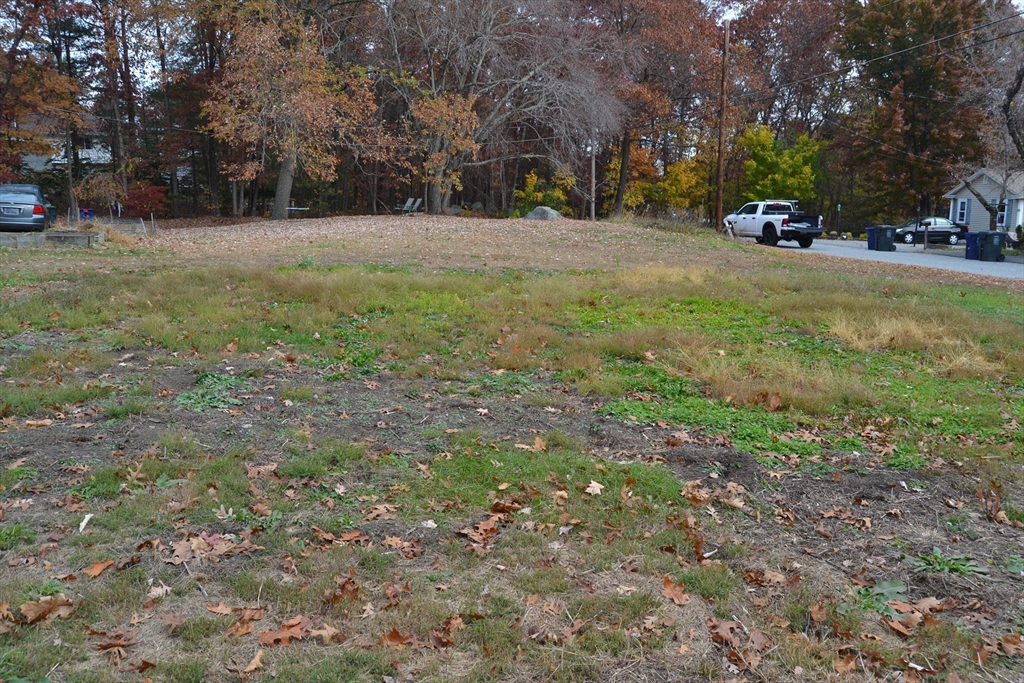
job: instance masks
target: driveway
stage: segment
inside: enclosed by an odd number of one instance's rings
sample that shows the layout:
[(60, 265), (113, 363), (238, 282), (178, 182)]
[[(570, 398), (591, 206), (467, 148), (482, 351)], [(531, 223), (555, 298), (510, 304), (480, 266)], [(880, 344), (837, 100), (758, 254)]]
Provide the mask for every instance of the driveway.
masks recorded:
[(923, 250), (921, 245), (913, 246), (898, 244), (895, 252), (868, 251), (866, 241), (852, 240), (832, 240), (815, 240), (808, 250), (801, 250), (795, 242), (780, 242), (778, 247), (847, 258), (933, 268), (991, 277), (1024, 280), (1024, 255), (1017, 251), (1003, 251), (1007, 259), (1003, 262), (984, 262), (966, 259), (964, 247), (942, 247), (930, 245), (927, 250)]

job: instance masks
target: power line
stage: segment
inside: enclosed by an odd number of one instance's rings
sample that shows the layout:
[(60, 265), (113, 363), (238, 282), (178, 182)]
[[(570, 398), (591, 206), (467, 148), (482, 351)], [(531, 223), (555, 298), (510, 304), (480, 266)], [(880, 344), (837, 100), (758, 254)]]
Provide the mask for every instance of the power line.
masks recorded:
[[(857, 68), (858, 64), (817, 74), (766, 88), (751, 90), (738, 94), (734, 100), (747, 100), (750, 104), (768, 100), (779, 90), (820, 78), (831, 75), (843, 74)], [(975, 30), (1017, 17), (1024, 15), (1023, 11), (995, 21), (929, 41), (915, 46), (874, 58), (860, 64), (865, 64), (883, 59), (913, 50)], [(947, 54), (972, 49), (979, 46), (1018, 35), (1024, 33), (1024, 29), (1020, 29), (944, 51)], [(693, 115), (701, 117), (710, 115), (714, 110), (709, 103)], [(913, 60), (919, 61), (941, 55), (923, 55)], [(855, 78), (862, 77), (866, 74), (855, 74)], [(871, 87), (856, 83), (856, 87)], [(917, 95), (908, 95), (912, 97), (925, 97)]]
[[(827, 76), (843, 74), (866, 65), (936, 44), (940, 42), (1007, 21), (1016, 17), (1024, 15), (1024, 10), (1016, 13), (944, 36), (932, 39), (926, 42), (879, 56), (868, 60), (837, 69), (805, 77), (785, 83), (740, 94), (736, 99), (744, 99), (751, 94), (763, 92), (771, 92), (776, 89), (791, 87), (806, 82)], [(956, 48), (949, 51), (956, 51), (984, 44), (993, 40), (1016, 35), (1019, 31), (1014, 33)]]

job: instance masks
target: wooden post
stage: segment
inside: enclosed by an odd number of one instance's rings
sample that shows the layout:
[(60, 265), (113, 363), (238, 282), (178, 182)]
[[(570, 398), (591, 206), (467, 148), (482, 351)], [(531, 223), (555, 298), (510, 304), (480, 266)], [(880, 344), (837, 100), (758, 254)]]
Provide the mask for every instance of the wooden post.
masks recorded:
[(716, 206), (716, 223), (715, 228), (718, 232), (723, 230), (724, 161), (725, 141), (725, 118), (727, 98), (727, 82), (730, 35), (730, 20), (726, 19), (724, 25), (724, 43), (720, 97), (719, 134), (717, 168)]
[(590, 196), (591, 200), (590, 213), (590, 221), (596, 221), (596, 144), (592, 138), (591, 145), (591, 179)]

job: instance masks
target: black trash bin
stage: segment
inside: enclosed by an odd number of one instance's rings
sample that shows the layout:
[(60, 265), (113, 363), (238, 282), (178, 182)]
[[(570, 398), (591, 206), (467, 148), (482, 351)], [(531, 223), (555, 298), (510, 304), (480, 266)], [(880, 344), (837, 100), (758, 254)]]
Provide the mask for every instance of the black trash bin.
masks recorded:
[(1001, 251), (1006, 240), (1006, 234), (999, 231), (979, 231), (979, 260), (993, 262), (1006, 260)]
[(972, 260), (979, 260), (980, 252), (979, 232), (969, 232), (965, 235), (966, 243), (965, 258)]
[(896, 226), (881, 226), (875, 228), (875, 233), (874, 248), (878, 251), (896, 251), (895, 243), (894, 245)]

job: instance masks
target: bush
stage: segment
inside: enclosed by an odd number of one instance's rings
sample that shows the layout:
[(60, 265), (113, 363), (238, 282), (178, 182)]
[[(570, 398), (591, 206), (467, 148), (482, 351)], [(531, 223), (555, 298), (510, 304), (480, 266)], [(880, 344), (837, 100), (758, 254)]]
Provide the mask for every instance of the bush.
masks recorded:
[(573, 185), (573, 178), (557, 172), (552, 183), (538, 177), (536, 171), (531, 171), (526, 177), (523, 191), (515, 190), (514, 194), (516, 201), (516, 216), (524, 216), (538, 206), (546, 206), (564, 214), (567, 210), (568, 194)]
[(146, 217), (150, 214), (163, 216), (166, 212), (168, 204), (167, 194), (168, 188), (164, 186), (157, 186), (144, 181), (137, 181), (130, 184), (124, 208), (128, 214)]

